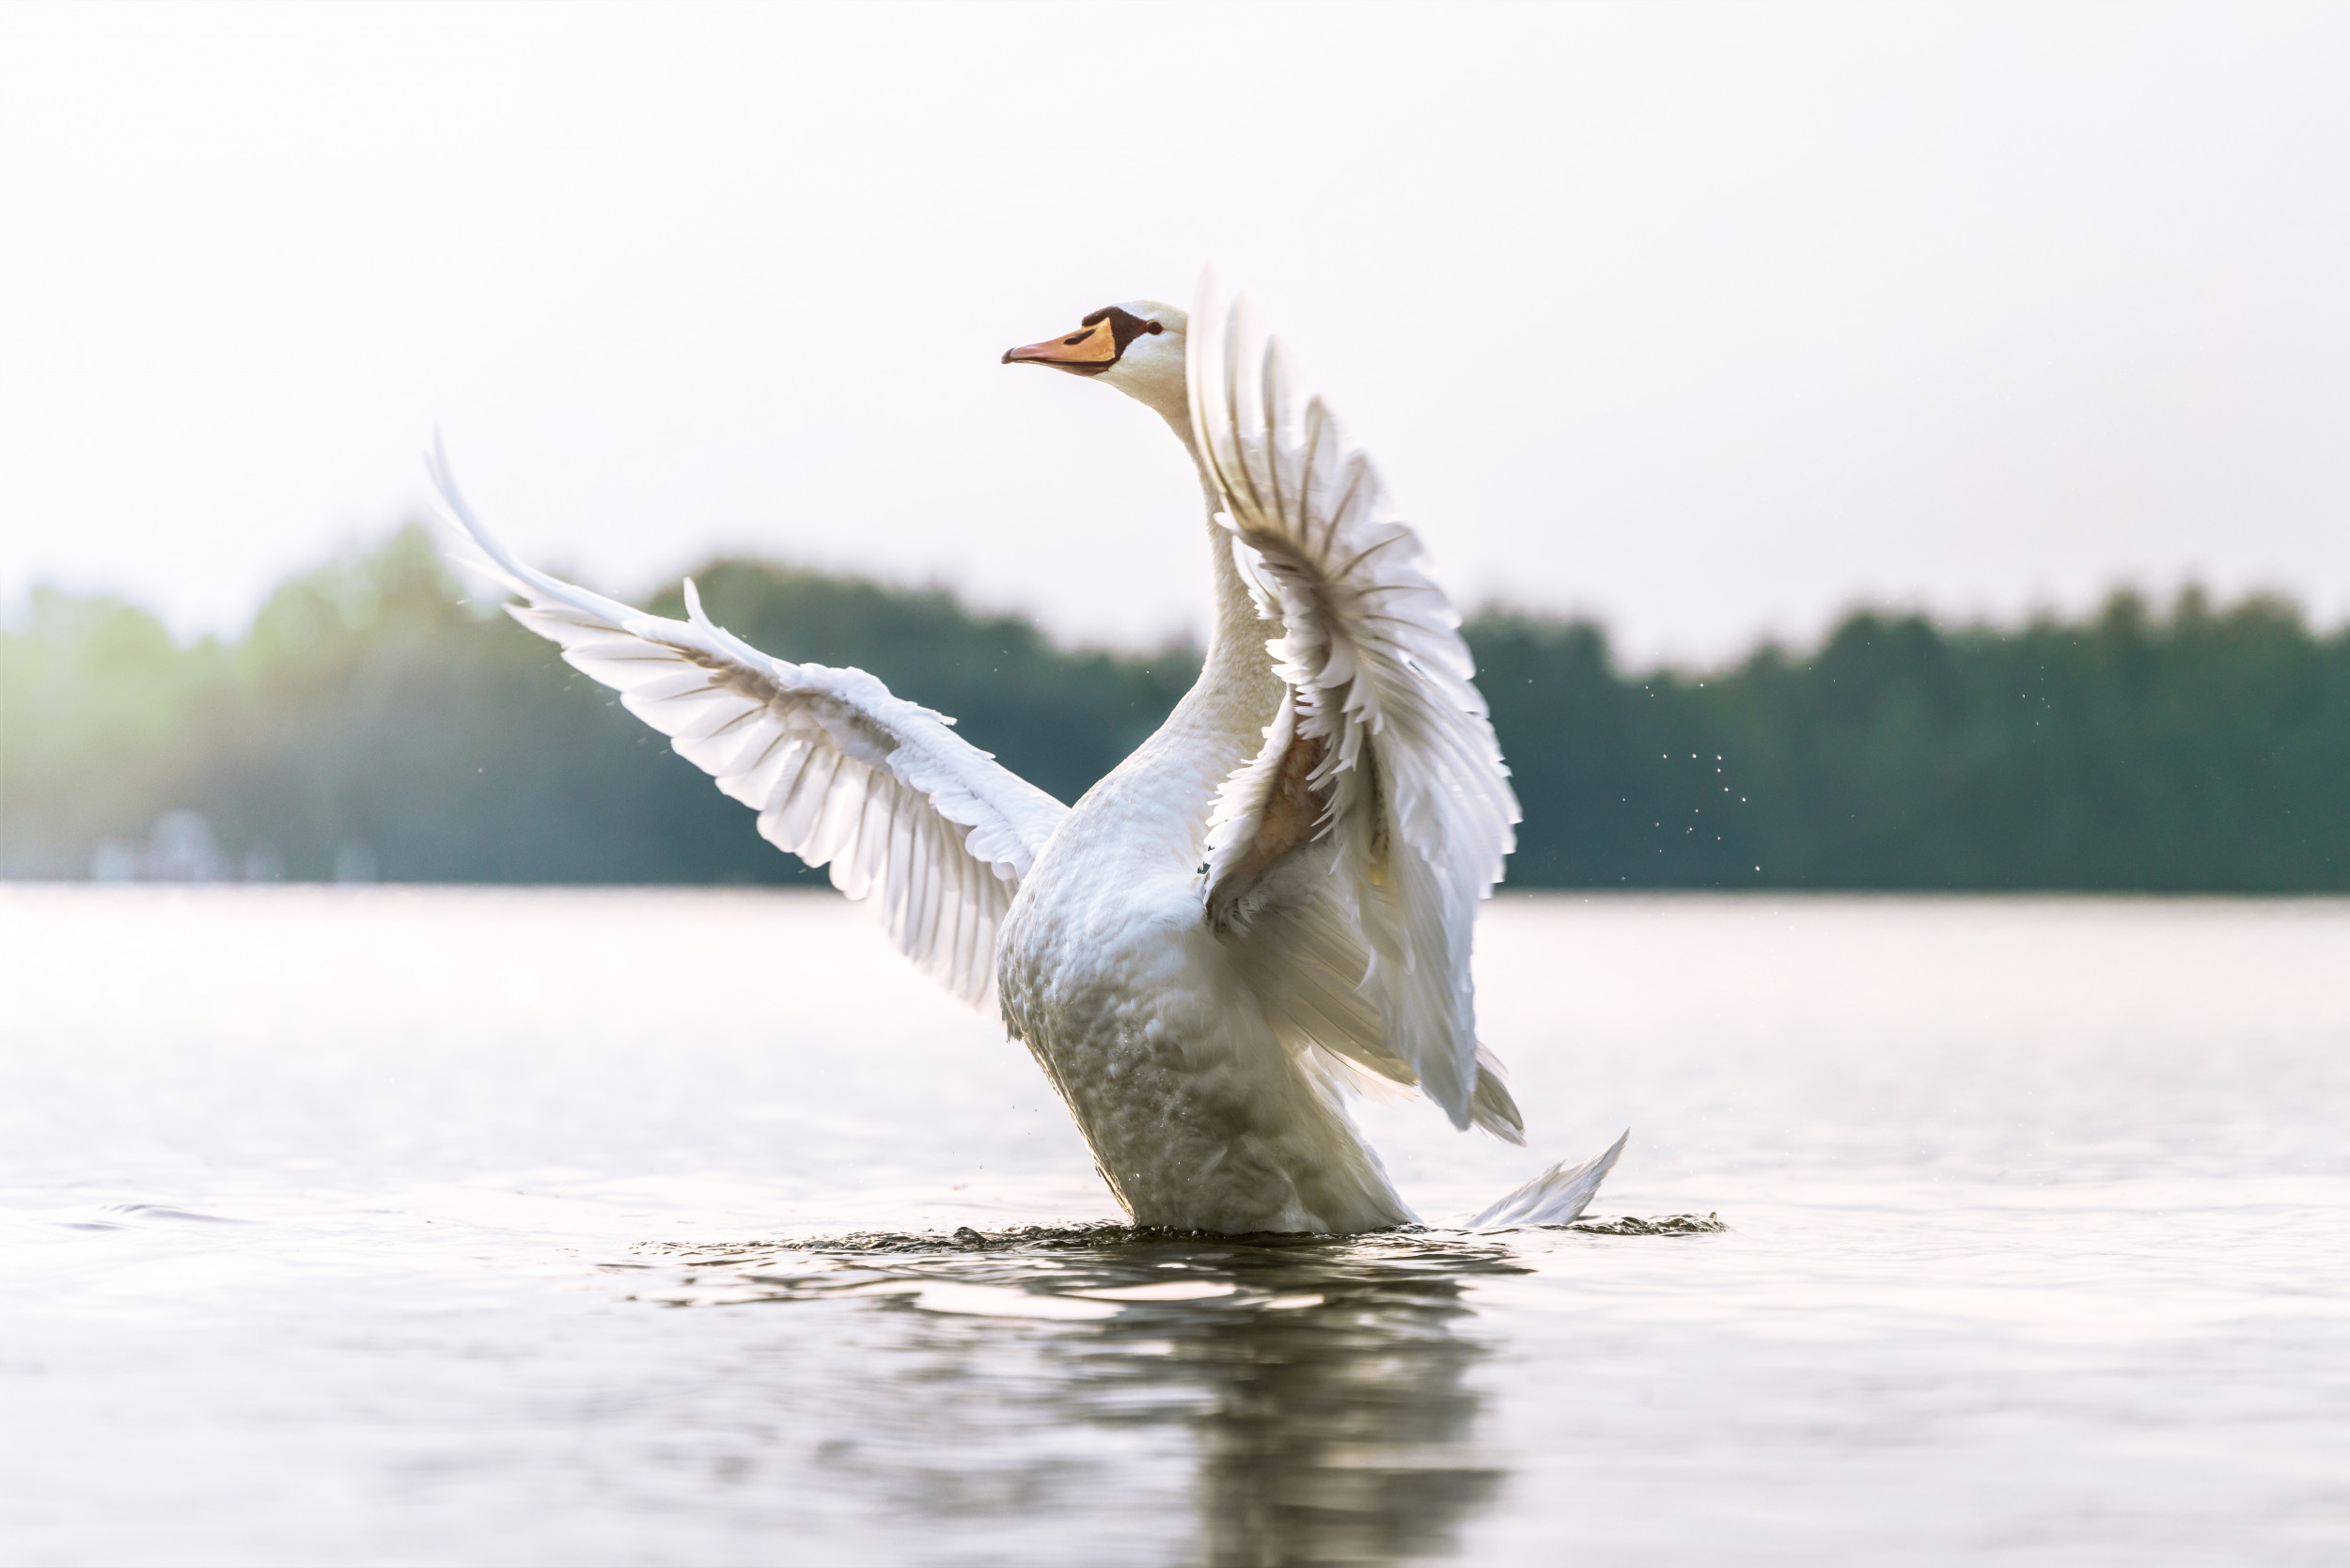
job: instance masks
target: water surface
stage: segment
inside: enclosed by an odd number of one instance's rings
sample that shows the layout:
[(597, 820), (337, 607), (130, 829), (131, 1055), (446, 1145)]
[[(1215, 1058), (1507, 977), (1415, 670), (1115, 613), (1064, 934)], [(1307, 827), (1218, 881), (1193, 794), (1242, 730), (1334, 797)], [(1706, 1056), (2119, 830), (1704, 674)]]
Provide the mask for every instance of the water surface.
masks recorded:
[[(0, 889), (0, 1559), (20, 1563), (1480, 1562), (2334, 1563), (2350, 1541), (2350, 902), (2019, 899), (1520, 898), (1496, 904), (1480, 943), (1483, 1033), (1511, 1064), (1534, 1148), (1458, 1136), (1425, 1105), (1362, 1107), (1425, 1231), (1346, 1242), (1183, 1237), (1126, 1231), (1026, 1054), (914, 977), (859, 916), (822, 893), (16, 887)], [(1476, 1236), (1442, 1228), (1559, 1155), (1593, 1153), (1626, 1124), (1634, 1137), (1593, 1217), (1718, 1214), (1723, 1231), (1624, 1225)]]

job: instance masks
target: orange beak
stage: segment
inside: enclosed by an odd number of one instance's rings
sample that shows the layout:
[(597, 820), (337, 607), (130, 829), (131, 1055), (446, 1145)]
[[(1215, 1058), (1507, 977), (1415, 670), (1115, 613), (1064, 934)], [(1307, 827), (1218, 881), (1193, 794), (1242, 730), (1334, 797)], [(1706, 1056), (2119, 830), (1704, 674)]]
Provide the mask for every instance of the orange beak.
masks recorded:
[(1118, 349), (1111, 322), (1106, 318), (1071, 335), (1007, 350), (1001, 363), (1036, 363), (1080, 374), (1098, 374), (1118, 360)]

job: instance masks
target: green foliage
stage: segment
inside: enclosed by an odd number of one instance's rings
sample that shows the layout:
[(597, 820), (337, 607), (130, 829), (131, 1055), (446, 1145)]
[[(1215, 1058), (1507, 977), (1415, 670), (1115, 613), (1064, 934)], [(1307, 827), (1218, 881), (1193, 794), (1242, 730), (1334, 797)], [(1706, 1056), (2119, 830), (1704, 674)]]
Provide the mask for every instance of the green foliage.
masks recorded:
[[(326, 879), (359, 860), (386, 880), (512, 883), (797, 882), (822, 878), (757, 839), (751, 818), (618, 702), (503, 615), (467, 609), (424, 530), (409, 527), (373, 554), (328, 565), (277, 588), (239, 644), (179, 649), (154, 619), (124, 604), (39, 590), (0, 640), (0, 874), (81, 876), (101, 839), (140, 840), (163, 810), (201, 811), (235, 864), (272, 865), (294, 879)], [(1152, 660), (1055, 650), (1025, 619), (973, 617), (944, 592), (916, 593), (740, 561), (719, 561), (697, 576), (710, 612), (751, 640), (803, 661), (858, 666), (960, 719), (962, 732), (1044, 788), (1072, 800), (1151, 731), (1197, 673), (1198, 654), (1179, 648)], [(651, 607), (682, 615), (674, 588)]]
[(336, 564), (283, 586), (266, 603), (234, 661), (234, 679), (206, 694), (198, 744), (186, 754), (174, 802), (202, 811), (235, 852), (266, 845), (293, 878), (327, 878), (353, 844), (392, 881), (663, 881), (676, 857), (661, 810), (666, 776), (692, 772), (603, 691), (553, 658), (547, 645), (504, 618), (468, 611), (423, 529), (409, 527), (370, 557)]
[(168, 774), (187, 747), (196, 696), (220, 677), (220, 651), (211, 643), (181, 651), (154, 617), (118, 600), (35, 588), (20, 616), (0, 626), (0, 876), (77, 874), (87, 860), (86, 845), (104, 836), (142, 833), (153, 819), (156, 781)]
[(1512, 886), (1753, 886), (1760, 878), (1727, 879), (1723, 869), (1736, 860), (1747, 821), (1727, 788), (1718, 738), (1684, 683), (1666, 674), (1626, 679), (1615, 673), (1603, 633), (1596, 626), (1490, 610), (1465, 628), (1525, 817), (1508, 875)]
[(1511, 878), (1519, 885), (2258, 891), (2350, 890), (2350, 634), (2314, 637), (2289, 604), (2256, 597), (2218, 613), (2191, 589), (2161, 619), (2135, 595), (2118, 594), (2087, 623), (1941, 631), (1920, 618), (1854, 614), (1807, 660), (1766, 647), (1727, 674), (1615, 678), (1596, 630), (1489, 613), (1467, 629), (1527, 815)]
[[(1620, 674), (1596, 626), (1491, 610), (1466, 628), (1527, 816), (1510, 876), (1515, 886), (2274, 890), (2350, 889), (2350, 634), (2314, 636), (2289, 605), (2258, 597), (2220, 610), (2190, 591), (2163, 614), (2124, 594), (2085, 622), (1943, 630), (1919, 618), (1855, 614), (1807, 658), (1767, 646), (1728, 672)], [(101, 839), (139, 840), (166, 809), (202, 811), (235, 864), (321, 879), (367, 861), (391, 881), (783, 883), (814, 876), (756, 839), (751, 818), (618, 704), (505, 617), (464, 606), (424, 532), (411, 527), (372, 554), (331, 564), (278, 588), (242, 640), (178, 646), (155, 619), (119, 601), (37, 590), (0, 632), (0, 874), (84, 875)], [(713, 618), (784, 658), (869, 668), (902, 694), (958, 716), (964, 735), (1060, 798), (1073, 800), (1152, 729), (1197, 673), (1194, 651), (1141, 658), (1056, 649), (1023, 619), (973, 614), (953, 598), (731, 559), (697, 573)], [(680, 613), (674, 589), (652, 607)]]
[(2043, 620), (2013, 634), (1981, 628), (1942, 635), (1920, 619), (1852, 617), (1808, 666), (1759, 658), (1706, 692), (1708, 717), (1753, 786), (1756, 859), (1772, 881), (1794, 886), (2270, 891), (2350, 888), (2350, 635), (2313, 637), (2290, 605), (2255, 597), (2219, 614), (2190, 591), (2161, 619), (2135, 596), (2118, 595), (2084, 626)]

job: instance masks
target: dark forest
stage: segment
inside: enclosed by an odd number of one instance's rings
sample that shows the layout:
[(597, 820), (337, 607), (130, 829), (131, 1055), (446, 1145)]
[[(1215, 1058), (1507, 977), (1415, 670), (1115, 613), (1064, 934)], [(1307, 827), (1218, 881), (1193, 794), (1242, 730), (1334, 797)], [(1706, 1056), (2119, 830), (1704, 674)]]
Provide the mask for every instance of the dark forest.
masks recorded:
[[(1951, 628), (1913, 616), (1855, 613), (1809, 652), (1771, 646), (1716, 672), (1621, 671), (1595, 624), (1489, 608), (1465, 627), (1525, 815), (1509, 879), (1513, 886), (2109, 890), (2280, 892), (2350, 890), (2350, 634), (2315, 635), (2289, 603), (2257, 597), (2221, 607), (2191, 589), (2161, 608), (2122, 592), (2086, 620)], [(517, 883), (791, 883), (814, 876), (756, 838), (751, 817), (540, 640), (462, 596), (420, 528), (283, 585), (241, 638), (178, 642), (146, 611), (117, 600), (37, 589), (0, 627), (0, 873), (19, 878), (126, 875)], [(951, 596), (729, 558), (695, 573), (713, 618), (778, 657), (869, 668), (901, 694), (958, 716), (963, 734), (1063, 800), (1073, 800), (1148, 733), (1191, 681), (1196, 650), (1139, 656), (1058, 648), (1024, 619), (973, 613)], [(674, 589), (650, 607), (680, 614)]]

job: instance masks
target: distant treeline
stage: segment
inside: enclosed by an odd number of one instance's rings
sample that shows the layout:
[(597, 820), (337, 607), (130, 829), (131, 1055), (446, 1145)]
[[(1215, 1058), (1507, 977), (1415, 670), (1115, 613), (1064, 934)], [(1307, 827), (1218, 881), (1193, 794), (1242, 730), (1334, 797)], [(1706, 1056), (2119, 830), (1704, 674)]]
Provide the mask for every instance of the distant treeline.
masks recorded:
[[(1768, 646), (1734, 667), (1705, 675), (1619, 673), (1593, 624), (1488, 610), (1465, 629), (1525, 811), (1512, 886), (2307, 891), (2350, 889), (2350, 634), (2312, 635), (2290, 604), (2258, 597), (2220, 609), (2190, 590), (2161, 613), (2123, 593), (2087, 621), (1950, 630), (1918, 618), (1855, 614), (1809, 655)], [(791, 883), (809, 875), (755, 837), (750, 817), (594, 684), (504, 617), (464, 605), (423, 531), (409, 528), (380, 550), (286, 583), (240, 640), (178, 644), (149, 613), (120, 601), (38, 590), (0, 625), (0, 874), (20, 878), (142, 874), (520, 883)], [(1057, 796), (1072, 801), (1152, 729), (1197, 673), (1196, 650), (1136, 656), (1057, 649), (1024, 619), (973, 614), (949, 595), (725, 559), (696, 573), (713, 618), (780, 657), (869, 668), (901, 694), (958, 716), (963, 734)]]

